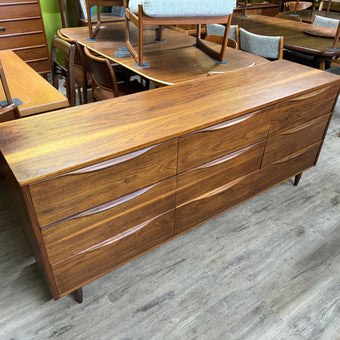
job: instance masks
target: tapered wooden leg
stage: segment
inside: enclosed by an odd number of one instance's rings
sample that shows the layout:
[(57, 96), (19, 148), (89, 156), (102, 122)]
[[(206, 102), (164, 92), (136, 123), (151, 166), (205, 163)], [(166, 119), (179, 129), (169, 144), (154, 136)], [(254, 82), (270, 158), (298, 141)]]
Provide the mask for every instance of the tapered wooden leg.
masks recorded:
[(82, 287), (72, 292), (72, 295), (76, 302), (81, 303), (83, 302), (83, 291)]
[(301, 172), (300, 174), (296, 175), (295, 178), (294, 182), (294, 186), (297, 186), (301, 178), (302, 174)]

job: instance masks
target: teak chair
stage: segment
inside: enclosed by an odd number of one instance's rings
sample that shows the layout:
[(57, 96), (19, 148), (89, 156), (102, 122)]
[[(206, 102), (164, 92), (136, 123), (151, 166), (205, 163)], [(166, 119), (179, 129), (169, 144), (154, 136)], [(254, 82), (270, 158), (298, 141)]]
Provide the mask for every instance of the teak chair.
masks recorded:
[[(207, 24), (206, 26), (206, 30), (207, 34), (205, 38), (205, 40), (217, 43), (218, 44), (223, 44), (223, 39), (225, 31), (225, 26), (218, 24)], [(239, 29), (238, 25), (230, 25), (227, 46), (230, 47), (237, 49), (239, 43), (238, 39), (239, 35)]]
[(332, 46), (334, 48), (335, 48), (338, 42), (340, 35), (340, 20), (316, 15), (314, 18), (313, 25), (322, 26), (324, 27), (336, 29), (336, 31)]
[(91, 77), (90, 73), (86, 69), (84, 53), (83, 48), (77, 41), (66, 37), (58, 30), (57, 33), (58, 38), (64, 40), (70, 44), (75, 45), (74, 66), (74, 75), (75, 87), (78, 91), (79, 101), (80, 105), (82, 103), (86, 104), (88, 100), (87, 97), (87, 89), (91, 88)]
[(129, 80), (118, 82), (114, 69), (108, 59), (101, 57), (93, 55), (87, 47), (84, 48), (86, 63), (91, 73), (92, 79), (92, 91), (93, 99), (97, 101), (114, 98), (120, 96), (134, 93), (139, 92), (146, 90), (146, 88), (136, 80)]
[[(90, 38), (93, 39), (95, 38), (100, 28), (101, 22), (100, 10), (100, 6), (123, 6), (123, 0), (86, 0), (86, 5), (87, 15), (89, 34)], [(97, 23), (94, 28), (92, 23), (91, 16), (91, 8), (94, 6), (98, 7), (97, 8)]]
[[(223, 62), (228, 39), (229, 29), (233, 12), (234, 0), (216, 0), (212, 2), (208, 2), (204, 0), (173, 0), (171, 3), (167, 0), (153, 0), (149, 1), (137, 0), (124, 0), (125, 23), (126, 43), (129, 51), (139, 66), (148, 66), (143, 61), (143, 30), (145, 25), (158, 25), (159, 27), (156, 39), (160, 42), (162, 41), (162, 26), (166, 25), (187, 24), (197, 24), (196, 46), (217, 61)], [(220, 52), (217, 52), (206, 45), (204, 41), (201, 37), (201, 24), (209, 24), (214, 23), (224, 24), (226, 27)], [(131, 21), (138, 29), (138, 52), (133, 46), (130, 40), (129, 25)]]
[[(75, 86), (74, 67), (74, 63), (76, 46), (64, 40), (54, 36), (51, 43), (51, 63), (53, 86), (57, 89), (59, 89), (59, 75), (65, 79), (65, 84), (67, 93), (67, 97), (71, 106), (75, 106), (76, 104)], [(63, 51), (65, 58), (65, 66), (62, 66), (57, 60), (57, 50)]]
[(283, 53), (283, 36), (268, 36), (260, 35), (249, 32), (242, 28), (240, 28), (239, 33), (239, 37), (240, 49), (246, 52), (252, 53), (268, 59), (274, 60), (277, 59), (282, 59)]

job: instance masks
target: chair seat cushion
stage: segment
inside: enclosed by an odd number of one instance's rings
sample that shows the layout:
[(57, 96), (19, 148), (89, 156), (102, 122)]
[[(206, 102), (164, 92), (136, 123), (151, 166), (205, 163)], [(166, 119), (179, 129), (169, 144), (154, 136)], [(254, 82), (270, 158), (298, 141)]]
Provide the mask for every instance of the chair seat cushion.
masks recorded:
[(138, 5), (143, 4), (143, 12), (150, 17), (198, 17), (221, 16), (232, 14), (235, 3), (235, 0), (216, 0), (212, 1), (200, 0), (130, 0), (129, 5), (129, 9), (134, 13), (138, 13)]

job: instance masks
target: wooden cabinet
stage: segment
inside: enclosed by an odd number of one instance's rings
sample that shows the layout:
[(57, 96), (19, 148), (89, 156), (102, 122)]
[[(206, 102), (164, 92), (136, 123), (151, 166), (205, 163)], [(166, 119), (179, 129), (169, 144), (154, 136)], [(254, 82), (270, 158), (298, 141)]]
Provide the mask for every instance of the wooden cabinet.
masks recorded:
[(0, 0), (0, 26), (4, 29), (0, 31), (0, 50), (5, 49), (11, 49), (15, 52), (26, 62), (38, 72), (44, 74), (50, 72), (50, 65), (49, 54), (44, 27), (39, 0), (23, 0), (19, 1), (11, 0)]
[(132, 259), (279, 183), (301, 173), (316, 164), (318, 156), (337, 97), (340, 81), (337, 76), (282, 60), (263, 65), (173, 86), (59, 111), (58, 115), (37, 116), (27, 120), (2, 124), (1, 155), (13, 194), (21, 211), (26, 232), (55, 299), (60, 298)]

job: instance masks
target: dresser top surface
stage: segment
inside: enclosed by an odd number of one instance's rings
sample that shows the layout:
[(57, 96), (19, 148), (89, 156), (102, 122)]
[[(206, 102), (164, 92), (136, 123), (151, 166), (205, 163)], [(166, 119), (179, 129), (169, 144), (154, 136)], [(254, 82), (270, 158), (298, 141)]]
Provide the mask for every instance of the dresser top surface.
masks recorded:
[(279, 60), (271, 63), (179, 84), (122, 97), (47, 113), (0, 124), (0, 149), (20, 185), (25, 185), (103, 161), (216, 124), (326, 86), (340, 84), (340, 77), (329, 73), (303, 66), (283, 60)]

